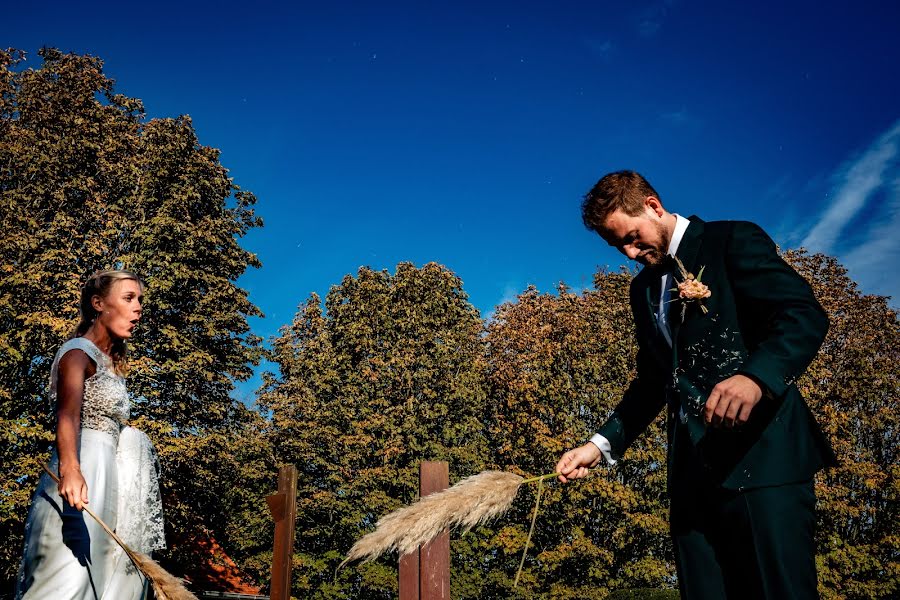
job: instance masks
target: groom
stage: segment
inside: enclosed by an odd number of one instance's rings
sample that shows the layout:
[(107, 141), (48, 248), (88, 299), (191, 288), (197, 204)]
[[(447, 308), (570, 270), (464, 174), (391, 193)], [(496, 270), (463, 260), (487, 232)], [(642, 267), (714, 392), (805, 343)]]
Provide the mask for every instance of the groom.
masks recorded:
[(630, 300), (638, 340), (637, 375), (614, 411), (589, 442), (564, 454), (556, 467), (562, 482), (582, 477), (603, 458), (613, 465), (665, 407), (668, 433), (668, 488), (671, 502), (670, 525), (682, 598), (817, 598), (813, 474), (837, 461), (794, 383), (812, 361), (825, 336), (829, 321), (807, 282), (779, 257), (774, 243), (756, 224), (734, 221), (708, 222), (667, 212), (654, 188), (637, 172), (623, 171), (605, 175), (584, 198), (583, 223), (622, 253), (645, 266), (631, 283)]

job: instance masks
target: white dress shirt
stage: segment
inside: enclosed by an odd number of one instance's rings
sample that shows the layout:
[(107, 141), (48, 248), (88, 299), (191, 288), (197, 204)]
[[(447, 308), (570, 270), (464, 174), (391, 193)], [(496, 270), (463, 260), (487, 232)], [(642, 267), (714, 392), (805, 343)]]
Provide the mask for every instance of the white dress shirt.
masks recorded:
[[(674, 283), (673, 275), (671, 272), (667, 272), (662, 275), (660, 296), (657, 314), (658, 326), (670, 347), (672, 347), (671, 330), (668, 319), (668, 308), (669, 300)], [(690, 224), (689, 220), (675, 213), (676, 220), (676, 224), (667, 252), (671, 256), (675, 256), (684, 234)]]
[[(656, 316), (659, 328), (670, 347), (672, 346), (671, 330), (668, 319), (668, 302), (674, 282), (673, 275), (667, 272), (662, 275), (659, 305)], [(685, 232), (690, 224), (689, 220), (675, 213), (676, 223), (667, 252), (670, 256), (675, 256)], [(617, 463), (611, 455), (611, 445), (608, 439), (598, 433), (589, 440), (598, 447), (609, 465)]]

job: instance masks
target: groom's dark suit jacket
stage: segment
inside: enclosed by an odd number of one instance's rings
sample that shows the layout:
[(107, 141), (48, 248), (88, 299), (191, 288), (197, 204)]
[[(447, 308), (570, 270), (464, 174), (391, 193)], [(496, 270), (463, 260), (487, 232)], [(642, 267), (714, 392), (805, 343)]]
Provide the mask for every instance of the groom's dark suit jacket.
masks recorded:
[[(668, 409), (670, 490), (695, 478), (696, 472), (689, 475), (683, 469), (702, 470), (704, 479), (734, 490), (808, 481), (817, 470), (836, 461), (833, 453), (794, 383), (813, 359), (828, 330), (828, 319), (807, 282), (779, 257), (774, 243), (758, 226), (744, 221), (707, 222), (693, 216), (676, 253), (688, 271), (696, 275), (703, 268), (702, 280), (713, 294), (702, 302), (709, 311), (704, 313), (696, 303), (687, 304), (682, 322), (682, 303), (675, 291), (667, 308), (674, 347), (670, 347), (659, 330), (656, 317), (660, 295), (661, 269), (647, 266), (633, 280), (630, 293), (638, 343), (637, 375), (609, 420), (598, 431), (610, 441), (614, 458), (622, 455), (666, 405)], [(736, 429), (705, 427), (702, 410), (714, 385), (736, 373), (746, 374), (762, 386), (764, 397), (753, 409), (748, 423)], [(672, 461), (673, 449), (687, 443), (677, 455), (693, 457), (688, 461)]]

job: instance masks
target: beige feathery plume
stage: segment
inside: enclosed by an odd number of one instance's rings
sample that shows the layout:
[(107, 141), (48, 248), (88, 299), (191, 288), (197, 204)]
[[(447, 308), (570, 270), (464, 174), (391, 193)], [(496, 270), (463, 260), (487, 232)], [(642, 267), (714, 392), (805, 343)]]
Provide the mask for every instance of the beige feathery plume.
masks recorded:
[(461, 480), (448, 489), (428, 495), (412, 505), (395, 511), (381, 518), (376, 525), (376, 530), (360, 538), (352, 547), (339, 568), (352, 561), (362, 559), (366, 561), (374, 559), (382, 554), (397, 549), (401, 555), (409, 553), (438, 536), (445, 529), (458, 527), (466, 531), (477, 525), (501, 516), (509, 509), (517, 494), (520, 485), (528, 480), (512, 473), (497, 471), (486, 471)]
[[(142, 575), (151, 582), (155, 596), (157, 600), (198, 600), (196, 596), (190, 592), (183, 586), (182, 581), (164, 570), (161, 566), (148, 556), (133, 550), (98, 516), (85, 505), (82, 509), (91, 516), (113, 539), (120, 546)], [(43, 468), (58, 484), (59, 480), (58, 476), (44, 463)]]
[(162, 568), (158, 563), (146, 555), (136, 552), (126, 551), (138, 568), (151, 583), (154, 591), (154, 595), (157, 600), (197, 600), (197, 597), (185, 588), (181, 579), (175, 577)]

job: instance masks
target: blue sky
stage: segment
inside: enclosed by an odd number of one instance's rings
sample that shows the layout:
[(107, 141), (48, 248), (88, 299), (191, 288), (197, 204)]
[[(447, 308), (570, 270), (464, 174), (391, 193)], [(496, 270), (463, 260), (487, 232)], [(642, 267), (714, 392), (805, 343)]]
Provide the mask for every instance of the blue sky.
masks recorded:
[[(399, 261), (440, 262), (459, 274), (473, 303), (486, 315), (531, 284), (547, 292), (561, 280), (576, 288), (587, 287), (598, 266), (616, 268), (626, 261), (581, 226), (580, 197), (607, 171), (630, 167), (647, 175), (669, 210), (710, 219), (746, 219), (758, 222), (784, 247), (804, 246), (840, 257), (865, 292), (900, 297), (900, 281), (893, 266), (900, 257), (900, 48), (900, 8), (889, 2), (720, 3), (672, 0), (655, 2), (293, 2), (20, 3), (4, 9), (0, 43), (28, 51), (35, 66), (41, 45), (99, 55), (120, 92), (143, 99), (150, 117), (191, 114), (202, 143), (221, 149), (223, 163), (240, 186), (257, 194), (265, 227), (245, 237), (244, 246), (259, 254), (264, 266), (240, 279), (266, 317), (252, 322), (256, 333), (273, 336), (312, 291), (321, 294), (362, 265), (392, 269)], [(258, 381), (250, 381), (238, 393), (250, 394)]]

